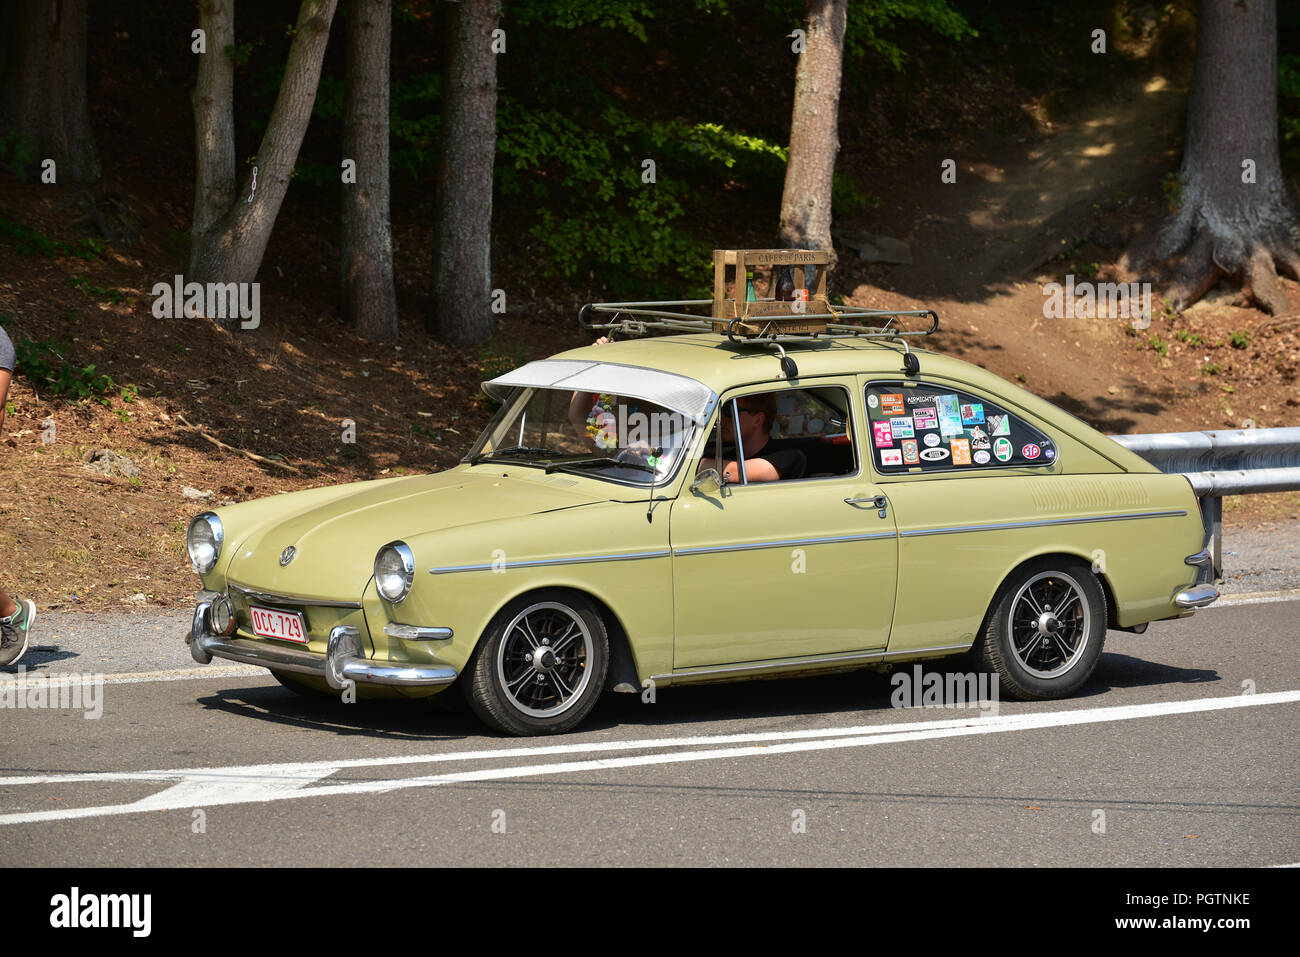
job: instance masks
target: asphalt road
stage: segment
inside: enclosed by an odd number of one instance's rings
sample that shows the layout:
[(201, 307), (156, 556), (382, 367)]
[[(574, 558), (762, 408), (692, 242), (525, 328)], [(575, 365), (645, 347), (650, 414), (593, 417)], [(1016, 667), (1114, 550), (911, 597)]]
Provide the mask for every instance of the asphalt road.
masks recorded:
[[(487, 734), (468, 711), (411, 702), (344, 702), (296, 696), (259, 669), (192, 663), (174, 616), (55, 617), (23, 663), (39, 673), (64, 674), (69, 705), (80, 676), (102, 673), (102, 690), (70, 707), (2, 710), (0, 757), (0, 866), (391, 865), (776, 865), (1255, 866), (1300, 863), (1300, 603), (1295, 596), (1206, 609), (1189, 620), (1154, 624), (1143, 637), (1111, 631), (1099, 668), (1081, 695), (1048, 705), (1001, 701), (996, 708), (893, 708), (889, 679), (870, 673), (661, 690), (652, 705), (635, 696), (608, 695), (579, 732), (557, 738), (510, 739)], [(26, 675), (0, 674), (0, 692)]]

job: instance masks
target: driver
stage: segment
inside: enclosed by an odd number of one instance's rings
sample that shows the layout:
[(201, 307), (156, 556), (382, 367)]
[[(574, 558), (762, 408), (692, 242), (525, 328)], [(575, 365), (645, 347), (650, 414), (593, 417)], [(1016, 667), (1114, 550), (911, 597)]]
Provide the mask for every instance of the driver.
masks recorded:
[[(808, 459), (803, 451), (795, 448), (781, 448), (770, 437), (776, 417), (777, 398), (775, 392), (739, 397), (736, 402), (740, 418), (741, 439), (745, 455), (745, 474), (748, 482), (762, 482), (802, 478), (806, 472)], [(723, 464), (721, 468), (713, 458), (706, 457), (700, 462), (699, 472), (711, 468), (718, 469), (728, 482), (739, 482), (739, 469), (735, 460), (727, 457), (735, 454), (735, 429), (729, 407), (722, 416)]]

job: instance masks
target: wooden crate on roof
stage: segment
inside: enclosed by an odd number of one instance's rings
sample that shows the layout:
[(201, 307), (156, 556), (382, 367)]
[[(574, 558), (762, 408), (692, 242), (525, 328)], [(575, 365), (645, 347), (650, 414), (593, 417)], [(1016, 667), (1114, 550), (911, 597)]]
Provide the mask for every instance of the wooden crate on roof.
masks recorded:
[[(828, 251), (795, 249), (749, 249), (745, 250), (713, 250), (714, 278), (712, 309), (713, 331), (747, 338), (791, 334), (820, 334), (826, 331), (825, 315), (831, 312), (826, 292), (829, 255)], [(764, 297), (750, 302), (746, 297), (746, 275), (753, 266), (771, 266), (772, 274)], [(780, 300), (775, 298), (780, 267), (803, 267), (795, 270), (795, 289), (807, 288), (808, 299)], [(733, 270), (732, 297), (727, 296), (727, 269)], [(815, 271), (814, 277), (810, 282), (805, 279), (807, 270)], [(807, 318), (819, 315), (824, 318)]]

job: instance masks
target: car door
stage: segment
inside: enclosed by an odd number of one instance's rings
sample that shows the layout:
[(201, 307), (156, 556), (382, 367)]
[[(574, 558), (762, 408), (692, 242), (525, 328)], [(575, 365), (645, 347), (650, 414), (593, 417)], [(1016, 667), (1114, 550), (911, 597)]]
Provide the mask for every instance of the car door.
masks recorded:
[[(897, 543), (892, 511), (875, 503), (880, 490), (868, 480), (861, 447), (862, 398), (852, 378), (800, 383), (804, 396), (809, 385), (823, 390), (845, 419), (843, 441), (847, 468), (790, 480), (687, 487), (674, 502), (671, 514), (675, 636), (674, 669), (686, 669), (737, 663), (835, 655), (883, 648), (888, 642), (896, 589)], [(751, 387), (725, 395), (695, 454), (693, 467), (714, 451), (708, 439), (724, 414), (738, 416), (736, 401), (774, 390), (785, 406), (801, 391), (786, 384), (781, 388)]]

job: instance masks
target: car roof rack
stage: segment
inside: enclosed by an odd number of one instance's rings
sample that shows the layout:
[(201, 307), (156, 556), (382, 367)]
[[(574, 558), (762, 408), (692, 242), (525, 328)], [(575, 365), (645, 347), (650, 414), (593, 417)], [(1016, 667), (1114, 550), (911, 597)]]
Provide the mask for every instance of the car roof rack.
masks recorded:
[[(635, 337), (660, 332), (712, 333), (724, 336), (733, 344), (772, 346), (779, 352), (783, 369), (791, 379), (798, 373), (795, 364), (781, 345), (840, 339), (892, 340), (902, 345), (906, 370), (914, 375), (920, 365), (908, 346), (907, 337), (931, 335), (938, 330), (939, 320), (935, 310), (887, 310), (831, 305), (825, 292), (830, 253), (823, 250), (786, 249), (714, 250), (713, 299), (587, 303), (579, 310), (579, 325), (590, 331), (612, 331)], [(746, 277), (746, 292), (753, 283), (747, 280), (749, 266), (772, 266), (766, 297), (738, 298), (742, 277)], [(794, 277), (796, 268), (812, 279), (803, 287), (795, 278), (794, 300), (778, 299), (778, 275)], [(928, 317), (931, 321), (927, 329), (907, 330), (896, 324), (901, 317)], [(689, 312), (687, 308), (710, 306), (710, 316)], [(733, 269), (732, 295), (728, 297), (727, 268)], [(608, 321), (599, 321), (593, 313), (613, 315)]]

